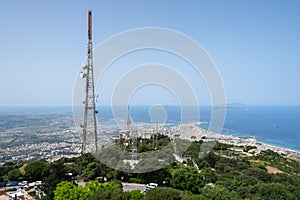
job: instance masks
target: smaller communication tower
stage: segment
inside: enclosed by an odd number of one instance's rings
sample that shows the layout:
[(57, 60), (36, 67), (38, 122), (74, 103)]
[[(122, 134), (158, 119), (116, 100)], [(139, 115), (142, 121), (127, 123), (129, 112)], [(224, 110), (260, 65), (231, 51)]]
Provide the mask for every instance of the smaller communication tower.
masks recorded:
[(158, 133), (158, 123), (156, 123), (155, 128), (155, 130), (153, 130), (153, 135), (152, 133), (153, 139), (153, 147), (156, 151), (157, 147)]
[(126, 127), (126, 131), (129, 137), (130, 135), (131, 129), (130, 131), (131, 127), (131, 123), (130, 112), (130, 108), (128, 104), (127, 111), (128, 113)]
[(132, 155), (132, 160), (136, 160), (137, 150), (137, 130), (133, 130), (131, 123), (130, 110), (129, 104), (128, 106), (128, 114), (127, 118), (126, 129), (127, 137), (131, 139)]

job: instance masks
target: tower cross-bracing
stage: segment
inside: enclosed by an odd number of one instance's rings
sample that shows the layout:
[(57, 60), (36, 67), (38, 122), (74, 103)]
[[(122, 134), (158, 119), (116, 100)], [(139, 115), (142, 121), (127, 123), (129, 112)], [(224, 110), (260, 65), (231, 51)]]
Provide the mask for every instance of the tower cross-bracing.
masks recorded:
[(92, 12), (88, 10), (88, 45), (87, 58), (87, 62), (83, 67), (84, 72), (81, 73), (83, 78), (85, 78), (85, 100), (83, 101), (84, 105), (84, 113), (83, 132), (83, 136), (82, 153), (92, 152), (96, 152), (98, 151), (98, 147), (97, 145), (98, 141), (97, 134), (97, 127), (96, 114), (99, 112), (96, 110), (95, 93), (94, 81), (93, 66), (93, 55), (92, 32)]

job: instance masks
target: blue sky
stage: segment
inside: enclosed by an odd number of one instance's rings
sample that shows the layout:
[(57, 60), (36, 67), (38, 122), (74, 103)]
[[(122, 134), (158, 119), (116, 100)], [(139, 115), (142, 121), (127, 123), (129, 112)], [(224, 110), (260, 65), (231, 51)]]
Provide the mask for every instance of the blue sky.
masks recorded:
[[(1, 56), (0, 63), (0, 102), (0, 106), (27, 105), (71, 105), (74, 81), (86, 56), (87, 30), (87, 12), (90, 8), (93, 12), (93, 41), (95, 46), (114, 34), (133, 28), (152, 27), (159, 27), (173, 29), (189, 36), (199, 43), (208, 53), (216, 64), (223, 79), (228, 103), (237, 102), (248, 104), (261, 104), (265, 105), (284, 104), (300, 104), (300, 83), (299, 79), (300, 71), (300, 15), (299, 11), (300, 5), (299, 1), (261, 1), (257, 0), (247, 1), (196, 1), (162, 1), (158, 0), (148, 1), (131, 0), (123, 1), (54, 0), (50, 1), (26, 0), (1, 0), (0, 5), (0, 52)], [(161, 102), (166, 103), (171, 97), (167, 95), (163, 97), (164, 91), (160, 88), (151, 87), (140, 91), (133, 97), (137, 103), (144, 104), (154, 102), (161, 97)], [(199, 80), (199, 88), (204, 88), (203, 95), (198, 91), (197, 80), (191, 73), (186, 75), (195, 90), (199, 99), (205, 99), (201, 103), (209, 103), (209, 97), (201, 80)], [(109, 100), (101, 89), (100, 101), (107, 103)], [(147, 91), (153, 91), (152, 95), (146, 95)], [(178, 65), (180, 61), (176, 64), (174, 59), (174, 66)]]

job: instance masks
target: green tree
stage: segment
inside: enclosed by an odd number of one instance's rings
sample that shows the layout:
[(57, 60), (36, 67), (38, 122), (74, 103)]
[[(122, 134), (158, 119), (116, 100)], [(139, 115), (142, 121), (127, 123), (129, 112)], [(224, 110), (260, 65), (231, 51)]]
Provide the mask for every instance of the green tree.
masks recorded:
[(290, 190), (295, 188), (285, 186), (285, 185), (278, 183), (258, 183), (258, 184), (249, 188), (248, 197), (251, 198), (258, 198), (266, 200), (275, 200), (273, 199), (280, 200), (284, 200), (295, 199), (299, 198), (299, 196), (295, 196), (292, 192), (297, 192), (293, 190), (291, 192)]
[(214, 187), (206, 187), (201, 190), (200, 200), (201, 199), (205, 199), (222, 200), (237, 200), (238, 198), (238, 196), (236, 192), (227, 190), (227, 189), (222, 187), (216, 186)]
[(130, 198), (130, 194), (124, 194), (119, 183), (117, 183), (113, 182), (100, 184), (98, 181), (92, 181), (88, 183), (87, 183), (85, 187), (79, 186), (77, 186), (70, 182), (66, 181), (63, 181), (59, 183), (54, 191), (54, 200), (85, 200), (90, 199), (94, 200), (99, 199), (123, 199), (123, 196), (126, 197)]
[(58, 160), (53, 162), (47, 167), (49, 172), (49, 175), (43, 178), (43, 182), (42, 189), (45, 193), (47, 195), (46, 198), (47, 199), (53, 199), (54, 197), (53, 191), (55, 190), (57, 184), (64, 180), (67, 180), (66, 174), (67, 172), (64, 164), (65, 162), (65, 160), (64, 159), (60, 159)]
[(74, 194), (75, 185), (67, 181), (62, 181), (64, 182), (59, 183), (56, 188), (54, 192), (54, 200), (64, 200), (71, 199), (71, 196), (73, 192)]
[(202, 178), (198, 172), (197, 172), (196, 168), (187, 166), (187, 167), (183, 165), (179, 165), (176, 169), (172, 169), (171, 172), (172, 179), (171, 180), (171, 185), (174, 189), (175, 188), (182, 190), (186, 190), (190, 191), (194, 193), (199, 193), (200, 189), (200, 188), (204, 186), (204, 183)]
[(271, 180), (271, 176), (267, 171), (257, 168), (250, 168), (244, 171), (246, 172), (244, 172), (246, 175), (254, 177), (264, 182), (270, 182)]
[(64, 182), (59, 183), (54, 191), (54, 200), (75, 200), (73, 199), (80, 200), (85, 200), (89, 198), (93, 193), (93, 191), (91, 191), (87, 188), (83, 188), (82, 186), (76, 186), (73, 184), (67, 181), (62, 181)]
[(300, 185), (300, 178), (299, 176), (295, 176), (283, 173), (278, 173), (280, 174), (276, 174), (272, 176), (272, 180), (273, 182), (277, 182), (282, 183), (286, 185), (287, 184), (296, 185)]
[(87, 187), (89, 191), (92, 191), (92, 195), (89, 198), (89, 200), (109, 200), (107, 199), (114, 200), (129, 200), (130, 198), (130, 193), (124, 193), (121, 188), (122, 186), (119, 182), (115, 182), (105, 183), (101, 184), (96, 181), (92, 181), (87, 184)]
[(151, 189), (147, 192), (146, 196), (146, 200), (177, 200), (181, 200), (182, 198), (179, 190), (177, 190), (170, 188), (154, 188), (156, 189)]
[(130, 200), (144, 200), (145, 198), (145, 194), (143, 193), (139, 190), (132, 190), (134, 191), (130, 191)]
[(46, 161), (42, 160), (36, 160), (28, 163), (25, 169), (25, 176), (28, 180), (33, 181), (41, 180), (41, 179), (49, 174), (49, 169), (47, 165), (49, 164)]
[(8, 181), (8, 173), (12, 170), (13, 170), (22, 166), (22, 163), (17, 163), (17, 164), (13, 162), (9, 161), (11, 162), (7, 162), (5, 163), (1, 166), (0, 167), (0, 181), (1, 179), (7, 181)]
[(15, 181), (19, 180), (19, 179), (21, 175), (20, 170), (17, 168), (14, 169), (8, 172), (8, 179), (11, 181)]
[(130, 193), (124, 192), (119, 188), (99, 188), (92, 196), (87, 199), (90, 200), (130, 200)]
[(89, 179), (94, 179), (98, 176), (102, 175), (104, 174), (101, 174), (100, 168), (100, 164), (95, 162), (91, 162), (93, 163), (89, 163), (85, 169), (83, 171), (81, 177), (85, 177)]
[(203, 168), (200, 174), (200, 175), (206, 184), (207, 183), (213, 183), (217, 181), (217, 177), (214, 171), (212, 170), (210, 169), (212, 168)]

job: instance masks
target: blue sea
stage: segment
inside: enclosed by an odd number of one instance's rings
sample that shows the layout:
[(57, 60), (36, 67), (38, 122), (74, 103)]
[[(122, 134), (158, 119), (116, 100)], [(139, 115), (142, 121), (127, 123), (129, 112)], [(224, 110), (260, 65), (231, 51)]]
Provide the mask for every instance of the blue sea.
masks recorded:
[[(230, 109), (226, 111), (226, 118), (224, 126), (222, 133), (227, 135), (242, 136), (255, 136), (258, 141), (282, 147), (284, 147), (300, 151), (300, 128), (299, 130), (300, 122), (300, 106), (251, 106), (246, 109)], [(207, 125), (203, 124), (202, 127), (207, 129)]]
[[(282, 147), (284, 147), (300, 151), (300, 106), (248, 106), (241, 108), (235, 108), (227, 109), (225, 123), (221, 133), (228, 135), (239, 136), (241, 137), (246, 136), (255, 136), (258, 141)], [(2, 107), (0, 110), (0, 115), (4, 113), (13, 113), (32, 112), (30, 113), (39, 112), (62, 112), (66, 115), (72, 115), (72, 107), (43, 107), (7, 108)], [(149, 106), (130, 106), (130, 114), (133, 121), (138, 122), (151, 122), (151, 119), (149, 115)], [(181, 111), (180, 107), (174, 106), (164, 106), (166, 118), (166, 123), (175, 125), (181, 122)], [(197, 108), (200, 110), (200, 117), (199, 121), (204, 122), (209, 122), (206, 124), (202, 124), (201, 128), (208, 129), (211, 116), (211, 108), (207, 106)], [(113, 118), (113, 114), (111, 108), (107, 106), (101, 106), (103, 107), (98, 107), (99, 113), (97, 117), (100, 118)], [(197, 109), (196, 107), (189, 109)]]

